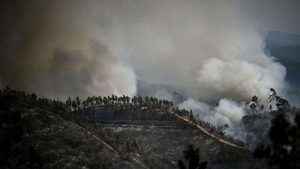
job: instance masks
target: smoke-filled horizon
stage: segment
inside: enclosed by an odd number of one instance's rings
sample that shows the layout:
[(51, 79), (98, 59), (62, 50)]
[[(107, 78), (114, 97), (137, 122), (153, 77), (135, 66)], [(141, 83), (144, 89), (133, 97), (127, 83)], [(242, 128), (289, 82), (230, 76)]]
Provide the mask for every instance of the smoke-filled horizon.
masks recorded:
[[(2, 31), (0, 73), (0, 82), (2, 86), (9, 85), (16, 88), (33, 91), (43, 95), (62, 98), (68, 96), (109, 95), (113, 94), (120, 95), (124, 94), (132, 96), (137, 94), (137, 85), (138, 81), (172, 86), (179, 89), (190, 97), (204, 101), (218, 100), (222, 98), (229, 98), (237, 100), (244, 100), (253, 95), (265, 96), (269, 88), (275, 88), (284, 96), (287, 85), (285, 81), (286, 69), (272, 57), (265, 54), (264, 49), (264, 33), (269, 29), (276, 29), (284, 31), (294, 31), (299, 29), (291, 23), (286, 24), (283, 20), (295, 17), (293, 12), (284, 13), (273, 1), (265, 0), (263, 4), (270, 12), (261, 12), (263, 17), (256, 20), (257, 11), (252, 11), (256, 5), (242, 0), (230, 0), (222, 1), (214, 0), (206, 1), (192, 0), (188, 1), (172, 0), (156, 0), (152, 1), (130, 0), (90, 0), (84, 1), (56, 0), (52, 1), (42, 0), (33, 0), (24, 2), (3, 2), (5, 8), (1, 9)], [(274, 14), (282, 16), (276, 21), (268, 21)], [(295, 0), (281, 4), (288, 9), (295, 7), (289, 4)]]

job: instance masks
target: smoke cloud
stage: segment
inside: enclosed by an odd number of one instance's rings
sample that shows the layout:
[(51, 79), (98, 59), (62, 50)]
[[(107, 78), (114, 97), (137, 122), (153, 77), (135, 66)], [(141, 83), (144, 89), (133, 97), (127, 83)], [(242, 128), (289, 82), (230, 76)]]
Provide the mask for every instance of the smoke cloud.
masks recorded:
[[(45, 95), (54, 96), (81, 95), (79, 96), (96, 95), (123, 94), (136, 95), (137, 80), (155, 84), (169, 85), (184, 92), (184, 94), (197, 100), (206, 101), (217, 101), (223, 98), (238, 100), (244, 100), (253, 95), (264, 96), (270, 87), (276, 88), (280, 93), (285, 94), (285, 68), (273, 58), (265, 55), (264, 50), (264, 35), (263, 24), (254, 24), (253, 15), (247, 9), (247, 13), (242, 13), (245, 5), (250, 5), (241, 0), (227, 0), (223, 1), (213, 0), (207, 1), (191, 0), (187, 1), (175, 0), (156, 0), (152, 1), (128, 0), (118, 0), (114, 1), (106, 0), (71, 1), (67, 0), (60, 1), (32, 0), (24, 2), (12, 3), (6, 2), (7, 10), (2, 10), (2, 16), (5, 27), (1, 28), (4, 36), (2, 45), (0, 78), (2, 84), (28, 90), (36, 91)], [(273, 25), (272, 22), (265, 25)]]
[[(61, 2), (59, 1), (36, 1), (32, 1), (15, 3), (11, 2), (3, 3), (8, 10), (2, 9), (4, 21), (6, 27), (2, 28), (6, 33), (1, 48), (2, 49), (0, 67), (0, 82), (3, 86), (8, 85), (15, 88), (36, 92), (42, 95), (63, 99), (69, 96), (80, 96), (84, 97), (94, 95), (127, 95), (132, 96), (136, 94), (136, 77), (131, 67), (127, 66), (112, 50), (107, 43), (102, 41), (96, 34), (94, 23), (90, 22), (91, 14), (81, 14), (88, 9), (77, 9), (80, 2), (75, 2), (74, 6), (68, 1)], [(19, 16), (20, 12), (24, 15)]]
[(193, 115), (199, 120), (207, 122), (225, 132), (225, 134), (237, 139), (245, 142), (247, 141), (246, 139), (248, 132), (246, 132), (241, 122), (243, 117), (246, 115), (245, 107), (246, 106), (242, 104), (231, 100), (225, 99), (221, 99), (215, 107), (207, 104), (203, 102), (199, 102), (192, 99), (188, 99), (179, 105), (179, 108), (185, 109), (193, 111)]
[(184, 91), (186, 95), (205, 101), (218, 100), (224, 97), (239, 100), (244, 100), (253, 95), (257, 95), (261, 97), (265, 96), (268, 89), (272, 87), (277, 89), (280, 93), (284, 93), (286, 84), (285, 81), (286, 69), (273, 58), (265, 55), (264, 48), (264, 35), (258, 30), (247, 22), (248, 20), (240, 15), (239, 6), (237, 6), (236, 1), (191, 1), (188, 3), (180, 1), (170, 1), (166, 0), (161, 2), (154, 1), (153, 3), (136, 3), (133, 8), (132, 3), (124, 4), (118, 12), (122, 14), (114, 19), (115, 26), (111, 36), (111, 44), (120, 55), (125, 55), (129, 64), (134, 68), (139, 80), (151, 83), (169, 85)]
[(45, 77), (50, 78), (48, 79), (43, 78), (44, 85), (50, 84), (49, 88), (53, 87), (57, 93), (53, 93), (53, 96), (58, 96), (59, 93), (63, 93), (62, 98), (67, 93), (72, 96), (75, 94), (83, 96), (100, 95), (109, 95), (113, 94), (118, 95), (124, 95), (122, 94), (133, 96), (136, 92), (136, 80), (134, 72), (127, 66), (121, 63), (116, 57), (112, 56), (107, 47), (98, 42), (91, 42), (89, 52), (85, 56), (83, 51), (70, 51), (59, 49), (55, 50), (50, 62), (50, 66)]

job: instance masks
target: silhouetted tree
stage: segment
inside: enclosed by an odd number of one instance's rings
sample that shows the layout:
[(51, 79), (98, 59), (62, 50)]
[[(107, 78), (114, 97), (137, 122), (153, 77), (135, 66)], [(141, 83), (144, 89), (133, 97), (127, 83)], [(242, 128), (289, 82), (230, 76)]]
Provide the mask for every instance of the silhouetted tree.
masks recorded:
[(280, 113), (274, 117), (269, 133), (269, 137), (271, 142), (270, 144), (263, 143), (257, 146), (254, 152), (254, 157), (259, 158), (263, 158), (268, 160), (270, 165), (277, 168), (282, 169), (295, 169), (300, 168), (300, 126), (299, 124), (300, 116), (299, 112), (296, 116), (295, 121), (296, 125), (290, 123), (289, 119), (284, 112), (276, 112)]
[(207, 169), (207, 166), (208, 162), (206, 161), (201, 162), (200, 160), (199, 153), (199, 149), (194, 147), (193, 145), (189, 145), (186, 149), (186, 150), (183, 151), (183, 155), (184, 159), (178, 161), (178, 165), (179, 169)]

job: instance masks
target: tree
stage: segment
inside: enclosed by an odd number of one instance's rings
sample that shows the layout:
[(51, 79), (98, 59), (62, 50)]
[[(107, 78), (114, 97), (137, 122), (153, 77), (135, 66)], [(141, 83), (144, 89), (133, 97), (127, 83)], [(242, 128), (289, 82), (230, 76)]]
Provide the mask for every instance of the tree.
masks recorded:
[(81, 101), (79, 97), (77, 96), (75, 100), (76, 108), (77, 111), (79, 111), (81, 105)]
[(76, 101), (74, 99), (71, 104), (72, 105), (71, 108), (72, 106), (72, 111), (76, 110), (77, 106)]
[(256, 148), (254, 152), (254, 157), (259, 158), (263, 158), (267, 160), (271, 166), (281, 169), (293, 169), (300, 168), (300, 113), (295, 113), (297, 114), (294, 120), (296, 125), (291, 124), (287, 117), (287, 114), (283, 114), (286, 112), (276, 112), (280, 114), (278, 114), (272, 119), (271, 123), (271, 127), (269, 133), (269, 137), (271, 142), (270, 144), (262, 143), (258, 146)]
[(104, 105), (108, 104), (108, 100), (107, 97), (103, 97), (103, 101)]
[(143, 103), (143, 98), (140, 96), (138, 96), (138, 101), (139, 105), (142, 105)]
[(135, 95), (132, 99), (132, 102), (135, 106), (137, 103), (137, 97)]
[(126, 96), (126, 101), (128, 105), (130, 102), (130, 97), (128, 96)]
[(178, 165), (179, 169), (207, 169), (207, 166), (208, 162), (206, 161), (200, 161), (199, 153), (199, 149), (194, 147), (193, 145), (189, 145), (186, 149), (186, 150), (183, 151), (183, 155), (184, 159), (178, 161)]
[(72, 104), (72, 101), (70, 97), (68, 97), (67, 101), (66, 99), (66, 104), (68, 108), (71, 108)]

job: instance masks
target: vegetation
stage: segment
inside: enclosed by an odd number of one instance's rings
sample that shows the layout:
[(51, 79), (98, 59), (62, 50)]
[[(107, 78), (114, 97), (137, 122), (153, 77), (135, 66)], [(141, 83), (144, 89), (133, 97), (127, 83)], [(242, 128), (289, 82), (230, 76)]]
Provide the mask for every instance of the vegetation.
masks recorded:
[(148, 97), (150, 96), (143, 97), (139, 96), (135, 96), (131, 98), (129, 96), (125, 96), (125, 95), (121, 96), (111, 95), (112, 96), (107, 96), (101, 97), (103, 96), (97, 96), (89, 97), (84, 100), (82, 100), (78, 97), (77, 97), (73, 100), (69, 97), (66, 101), (66, 105), (73, 111), (78, 111), (83, 109), (83, 110), (93, 106), (122, 105), (128, 105), (137, 106), (135, 105), (144, 106), (149, 106), (159, 108), (165, 107), (169, 107), (174, 105), (173, 102), (166, 100), (159, 100), (158, 98), (154, 97)]
[(0, 92), (0, 168), (7, 169), (30, 169), (34, 168), (55, 169), (65, 168), (70, 169), (77, 169), (87, 168), (91, 169), (118, 168), (122, 165), (125, 167), (135, 162), (123, 162), (114, 152), (110, 151), (107, 147), (86, 131), (87, 130), (71, 120), (73, 116), (66, 105), (62, 102), (55, 100), (37, 97), (35, 94), (31, 94), (6, 88)]
[[(47, 168), (120, 168), (119, 164), (124, 167), (128, 165), (139, 166), (140, 164), (129, 159), (124, 160), (125, 154), (121, 156), (111, 152), (97, 141), (96, 136), (92, 136), (85, 131), (84, 127), (94, 130), (95, 126), (84, 119), (80, 117), (80, 113), (94, 106), (115, 107), (119, 108), (123, 106), (133, 108), (137, 106), (141, 108), (147, 106), (152, 109), (162, 108), (166, 108), (174, 104), (170, 102), (152, 97), (136, 97), (130, 98), (127, 96), (89, 97), (85, 100), (81, 100), (78, 96), (73, 100), (70, 98), (63, 102), (58, 100), (39, 97), (35, 94), (14, 90), (7, 88), (0, 90), (0, 146), (1, 150), (0, 155), (0, 168), (8, 169)], [(128, 140), (124, 145), (124, 151), (133, 152), (137, 150), (138, 144), (133, 140)], [(110, 137), (107, 132), (99, 132), (99, 129), (96, 133), (107, 140), (115, 140)]]
[[(144, 168), (145, 164), (151, 168), (175, 168), (177, 160), (184, 146), (191, 141), (198, 140), (197, 145), (201, 145), (202, 153), (223, 151), (223, 146), (215, 147), (217, 143), (202, 135), (200, 131), (186, 130), (159, 130), (155, 129), (134, 131), (124, 130), (120, 132), (114, 132), (104, 129), (95, 125), (94, 121), (89, 121), (82, 117), (83, 113), (98, 107), (105, 108), (113, 113), (118, 112), (131, 112), (145, 114), (153, 119), (166, 119), (176, 122), (169, 116), (165, 116), (167, 111), (171, 109), (178, 114), (185, 116), (193, 120), (192, 112), (185, 110), (180, 110), (174, 106), (172, 102), (151, 97), (135, 97), (131, 98), (126, 96), (92, 97), (83, 100), (78, 97), (74, 99), (69, 98), (64, 102), (58, 100), (39, 97), (34, 94), (7, 88), (0, 90), (0, 168), (9, 169), (16, 169), (45, 168), (43, 169), (62, 168), (78, 169), (86, 168), (90, 169), (97, 168)], [(186, 161), (194, 161), (194, 157), (189, 157), (182, 160), (187, 168)], [(226, 160), (230, 160), (230, 166), (237, 163), (226, 155)], [(226, 163), (221, 156), (227, 153), (220, 153), (220, 161), (215, 163)], [(228, 148), (238, 156), (246, 157), (240, 153)], [(109, 143), (114, 151), (107, 147), (103, 142)], [(170, 162), (175, 159), (175, 163)], [(207, 158), (211, 155), (206, 154)], [(193, 140), (189, 137), (195, 137)]]
[(261, 158), (265, 159), (269, 162), (270, 166), (280, 169), (295, 169), (300, 168), (300, 115), (298, 111), (295, 110), (291, 112), (272, 112), (277, 115), (273, 118), (269, 134), (270, 144), (264, 143), (258, 145), (254, 152), (254, 156), (257, 158)]
[(194, 147), (193, 145), (189, 145), (186, 149), (186, 150), (183, 151), (184, 159), (178, 161), (178, 165), (179, 169), (207, 169), (207, 166), (208, 162), (206, 161), (201, 162), (200, 160), (199, 153), (199, 149)]

